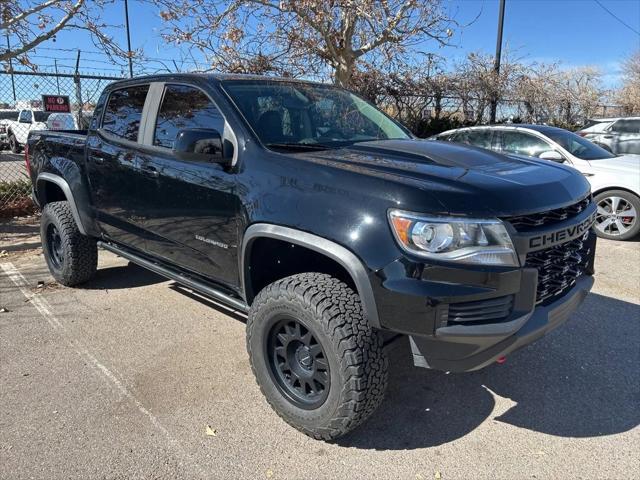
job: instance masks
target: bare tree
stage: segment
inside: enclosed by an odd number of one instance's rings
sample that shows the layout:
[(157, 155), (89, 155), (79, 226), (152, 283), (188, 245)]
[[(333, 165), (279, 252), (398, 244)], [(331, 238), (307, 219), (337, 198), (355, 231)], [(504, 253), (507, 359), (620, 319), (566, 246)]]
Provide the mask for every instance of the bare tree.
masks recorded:
[(637, 50), (624, 61), (622, 68), (622, 86), (615, 93), (615, 97), (617, 101), (622, 107), (626, 115), (636, 114), (640, 113), (640, 50)]
[(113, 60), (123, 59), (129, 56), (135, 57), (140, 55), (140, 51), (129, 52), (121, 48), (116, 41), (104, 31), (115, 26), (104, 23), (102, 16), (105, 9), (114, 5), (120, 5), (114, 0), (0, 0), (0, 31), (11, 36), (14, 40), (11, 50), (2, 50), (0, 54), (0, 62), (5, 62), (12, 58), (25, 65), (37, 68), (29, 59), (29, 53), (42, 43), (55, 38), (56, 34), (64, 30), (76, 29), (88, 32), (94, 43)]
[[(329, 72), (337, 85), (350, 86), (358, 62), (391, 64), (400, 59), (411, 49), (428, 40), (432, 40), (440, 46), (448, 43), (457, 24), (442, 6), (443, 0), (147, 0), (161, 7), (161, 16), (168, 25), (163, 35), (166, 40), (197, 49), (208, 58), (212, 69), (287, 73), (291, 75), (306, 74), (325, 76)], [(262, 58), (256, 66), (255, 58)]]

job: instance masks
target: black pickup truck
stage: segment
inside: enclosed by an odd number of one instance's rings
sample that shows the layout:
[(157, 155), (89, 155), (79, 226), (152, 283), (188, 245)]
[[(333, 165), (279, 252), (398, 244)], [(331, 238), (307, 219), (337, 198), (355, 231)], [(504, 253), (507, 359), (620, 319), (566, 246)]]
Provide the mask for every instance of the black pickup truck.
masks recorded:
[(329, 85), (283, 79), (249, 76), (182, 74), (138, 78), (109, 84), (99, 100), (88, 132), (31, 132), (26, 155), (35, 201), (42, 209), (41, 233), (46, 261), (55, 279), (68, 287), (90, 280), (96, 271), (99, 246), (247, 315), (247, 350), (258, 384), (275, 411), (294, 427), (315, 438), (332, 440), (363, 422), (382, 401), (388, 379), (384, 345), (399, 335), (407, 336), (415, 365), (458, 373), (483, 368), (562, 324), (585, 298), (593, 283), (595, 237), (591, 228), (596, 209), (586, 179), (571, 168), (539, 160), (514, 158), (467, 146), (416, 139), (393, 119), (352, 93)]

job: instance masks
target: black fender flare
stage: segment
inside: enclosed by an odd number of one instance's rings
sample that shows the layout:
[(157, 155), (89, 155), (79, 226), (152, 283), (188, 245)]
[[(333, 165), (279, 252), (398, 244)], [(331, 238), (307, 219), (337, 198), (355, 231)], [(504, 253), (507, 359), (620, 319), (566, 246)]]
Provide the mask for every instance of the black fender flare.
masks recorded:
[(340, 264), (352, 277), (362, 304), (364, 313), (372, 327), (381, 328), (372, 287), (365, 267), (361, 260), (352, 252), (341, 245), (322, 237), (306, 232), (283, 226), (263, 223), (249, 225), (244, 234), (239, 259), (239, 270), (242, 291), (248, 304), (252, 298), (247, 298), (246, 280), (249, 276), (249, 267), (245, 259), (249, 258), (253, 241), (261, 237), (272, 238), (282, 240), (313, 250), (326, 256)]
[[(69, 185), (65, 179), (57, 175), (48, 172), (44, 172), (37, 175), (36, 186), (36, 191), (40, 191), (42, 183), (47, 182), (53, 183), (60, 187), (66, 198), (69, 203), (72, 214), (81, 234), (87, 235), (87, 232), (82, 221), (79, 210), (71, 189)], [(39, 199), (40, 203), (41, 199)]]

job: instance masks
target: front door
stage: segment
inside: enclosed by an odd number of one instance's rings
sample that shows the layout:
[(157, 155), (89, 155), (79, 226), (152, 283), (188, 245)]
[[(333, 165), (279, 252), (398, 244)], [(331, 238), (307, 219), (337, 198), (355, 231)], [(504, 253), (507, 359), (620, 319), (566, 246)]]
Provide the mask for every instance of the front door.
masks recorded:
[(144, 105), (149, 86), (148, 84), (123, 88), (110, 93), (100, 127), (96, 133), (93, 129), (87, 140), (87, 172), (91, 186), (91, 192), (97, 220), (104, 234), (116, 242), (144, 250), (144, 231), (141, 225), (141, 217), (138, 212), (138, 206), (140, 201), (139, 184), (140, 171), (138, 153), (138, 138)]
[(217, 163), (177, 160), (171, 152), (178, 131), (185, 128), (211, 128), (223, 133), (225, 122), (216, 106), (202, 90), (191, 86), (166, 84), (164, 88), (151, 143), (140, 158), (141, 178), (141, 195), (145, 200), (144, 216), (148, 250), (153, 254), (231, 288), (236, 288), (239, 284), (237, 256), (238, 244), (238, 232), (237, 219), (240, 207), (236, 191), (235, 175)]

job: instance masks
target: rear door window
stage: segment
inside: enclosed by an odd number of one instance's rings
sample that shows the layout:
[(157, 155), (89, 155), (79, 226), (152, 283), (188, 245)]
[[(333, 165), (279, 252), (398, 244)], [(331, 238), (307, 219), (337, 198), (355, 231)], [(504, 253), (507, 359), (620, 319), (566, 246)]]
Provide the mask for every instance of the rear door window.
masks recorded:
[(490, 149), (492, 145), (492, 131), (488, 129), (476, 129), (474, 130), (468, 130), (461, 133), (456, 137), (455, 141), (461, 143), (465, 143), (474, 146), (483, 148)]
[(542, 153), (553, 149), (550, 144), (535, 136), (527, 133), (515, 131), (501, 131), (502, 141), (502, 151), (528, 156), (536, 157)]
[(133, 141), (137, 141), (140, 124), (144, 105), (149, 85), (139, 85), (114, 91), (110, 94), (102, 121), (102, 128), (112, 134), (127, 140)]
[(224, 129), (224, 119), (217, 108), (205, 93), (194, 87), (179, 85), (166, 85), (161, 106), (157, 117), (153, 145), (169, 148), (173, 148), (178, 132), (183, 129), (190, 128), (199, 128), (216, 129), (222, 136)]

